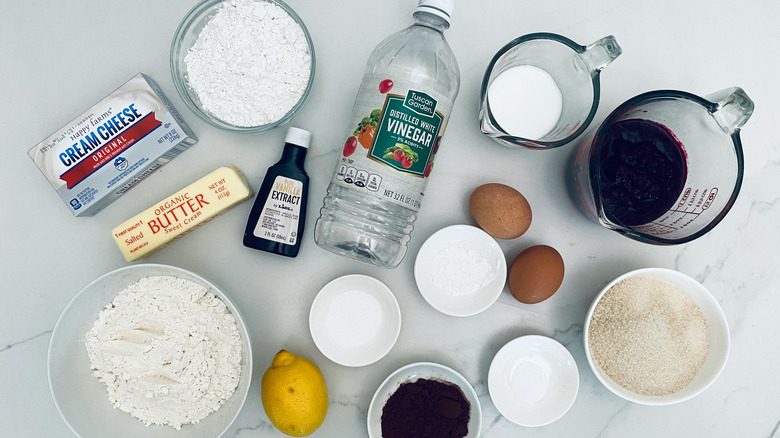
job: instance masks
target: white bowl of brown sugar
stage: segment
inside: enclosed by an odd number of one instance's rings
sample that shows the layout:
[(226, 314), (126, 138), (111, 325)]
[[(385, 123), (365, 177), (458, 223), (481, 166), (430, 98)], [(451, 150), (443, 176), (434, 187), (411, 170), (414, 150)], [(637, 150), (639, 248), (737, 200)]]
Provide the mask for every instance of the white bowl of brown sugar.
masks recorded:
[(629, 401), (646, 405), (668, 405), (678, 403), (698, 395), (715, 381), (725, 366), (729, 352), (730, 337), (727, 320), (718, 302), (704, 286), (694, 279), (675, 270), (660, 268), (645, 268), (629, 272), (610, 282), (596, 297), (588, 311), (583, 334), (587, 360), (596, 377), (613, 393)]

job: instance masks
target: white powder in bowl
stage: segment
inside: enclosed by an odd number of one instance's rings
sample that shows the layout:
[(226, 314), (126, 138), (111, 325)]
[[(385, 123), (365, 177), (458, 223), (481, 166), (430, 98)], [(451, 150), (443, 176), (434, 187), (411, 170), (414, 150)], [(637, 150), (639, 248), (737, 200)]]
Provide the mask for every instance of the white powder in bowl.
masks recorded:
[(189, 86), (196, 94), (204, 110), (224, 122), (241, 127), (254, 127), (278, 121), (292, 109), (302, 96), (310, 78), (312, 57), (308, 50), (308, 42), (301, 26), (281, 7), (271, 2), (248, 0), (227, 0), (221, 4), (213, 18), (202, 29), (195, 43), (189, 50), (184, 59)]
[(109, 400), (115, 408), (129, 413), (146, 424), (165, 425), (180, 429), (183, 424), (196, 423), (221, 407), (234, 392), (239, 382), (242, 354), (240, 333), (234, 317), (223, 302), (203, 286), (192, 281), (171, 276), (153, 276), (144, 278), (122, 290), (109, 305), (99, 313), (97, 320), (86, 335), (85, 343), (94, 375), (106, 385)]
[(481, 289), (494, 279), (496, 272), (486, 258), (475, 251), (467, 248), (457, 247), (447, 247), (435, 255), (432, 268), (433, 284), (448, 296), (455, 297), (473, 294)]

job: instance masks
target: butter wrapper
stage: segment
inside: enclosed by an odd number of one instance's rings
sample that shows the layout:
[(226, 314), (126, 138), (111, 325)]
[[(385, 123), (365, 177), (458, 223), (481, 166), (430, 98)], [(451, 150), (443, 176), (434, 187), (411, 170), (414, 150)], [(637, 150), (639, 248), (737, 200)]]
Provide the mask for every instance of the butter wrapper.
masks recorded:
[(151, 254), (176, 239), (186, 234), (251, 197), (253, 193), (241, 172), (236, 167), (221, 167), (175, 193), (161, 200), (140, 213), (124, 222), (112, 230), (112, 236), (127, 261), (134, 261)]
[(93, 216), (144, 178), (198, 141), (155, 82), (145, 74), (138, 74), (98, 103), (29, 150), (28, 154), (75, 216)]

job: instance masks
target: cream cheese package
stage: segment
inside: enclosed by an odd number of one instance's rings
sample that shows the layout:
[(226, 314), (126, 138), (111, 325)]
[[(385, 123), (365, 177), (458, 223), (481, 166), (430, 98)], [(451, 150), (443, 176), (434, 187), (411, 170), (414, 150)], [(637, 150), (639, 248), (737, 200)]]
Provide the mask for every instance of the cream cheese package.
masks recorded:
[(93, 216), (152, 172), (166, 163), (198, 141), (175, 110), (157, 84), (145, 74), (138, 74), (88, 110), (28, 151), (29, 155), (75, 216)]
[(140, 213), (112, 229), (112, 237), (127, 261), (134, 261), (151, 254), (176, 239), (186, 234), (251, 197), (253, 193), (242, 173), (236, 167), (221, 167), (186, 187), (161, 200)]

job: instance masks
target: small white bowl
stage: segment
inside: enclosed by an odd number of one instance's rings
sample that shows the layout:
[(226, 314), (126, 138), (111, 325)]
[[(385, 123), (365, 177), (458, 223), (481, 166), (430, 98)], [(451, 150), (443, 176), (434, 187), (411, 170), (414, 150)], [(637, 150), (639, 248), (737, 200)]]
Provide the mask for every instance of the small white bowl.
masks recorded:
[(418, 362), (401, 367), (386, 378), (376, 391), (369, 405), (367, 416), (367, 423), (369, 438), (382, 438), (381, 418), (383, 409), (388, 400), (403, 383), (416, 381), (420, 379), (431, 379), (458, 385), (470, 405), (470, 416), (468, 424), (468, 434), (463, 438), (478, 438), (481, 432), (482, 418), (481, 406), (477, 395), (470, 383), (460, 374), (454, 370), (441, 364), (426, 362)]
[[(719, 376), (726, 364), (730, 346), (730, 338), (728, 324), (724, 313), (718, 302), (706, 288), (693, 278), (674, 270), (662, 268), (644, 268), (629, 272), (616, 278), (604, 287), (596, 297), (588, 310), (583, 332), (585, 351), (588, 362), (595, 375), (607, 389), (625, 400), (644, 405), (670, 405), (690, 399), (708, 388)], [(700, 309), (709, 327), (710, 335), (710, 343), (708, 355), (695, 378), (680, 391), (664, 396), (649, 396), (636, 393), (620, 386), (599, 367), (592, 354), (588, 340), (591, 322), (595, 308), (608, 290), (621, 281), (633, 276), (645, 276), (665, 281), (677, 287), (690, 296)]]
[[(72, 299), (62, 313), (54, 328), (49, 345), (47, 369), (50, 389), (55, 403), (59, 412), (72, 431), (79, 437), (146, 438), (211, 438), (220, 436), (228, 429), (240, 412), (246, 399), (251, 381), (252, 361), (252, 351), (247, 328), (241, 314), (231, 300), (215, 285), (201, 276), (181, 268), (158, 264), (134, 264), (107, 273), (88, 284)], [(169, 275), (187, 279), (206, 287), (225, 304), (235, 318), (242, 341), (242, 353), (241, 372), (238, 385), (233, 394), (220, 408), (197, 423), (183, 425), (181, 430), (159, 425), (145, 426), (141, 421), (118, 409), (114, 409), (108, 399), (105, 385), (92, 375), (87, 350), (84, 344), (85, 336), (96, 320), (99, 312), (112, 302), (119, 292), (142, 278), (156, 275)]]
[(414, 273), (417, 286), (424, 299), (433, 307), (443, 313), (453, 316), (464, 317), (477, 314), (487, 309), (497, 300), (504, 288), (507, 274), (506, 259), (500, 247), (492, 237), (477, 227), (466, 225), (453, 225), (441, 229), (430, 236), (421, 247), (415, 261)]
[(380, 281), (372, 277), (358, 274), (339, 277), (330, 282), (321, 289), (312, 303), (309, 319), (309, 326), (312, 337), (319, 350), (332, 361), (338, 364), (351, 367), (358, 367), (368, 365), (377, 361), (386, 355), (393, 347), (400, 333), (401, 321), (400, 306), (390, 289)]
[(530, 427), (544, 426), (561, 418), (571, 407), (577, 395), (579, 387), (579, 377), (578, 368), (574, 359), (568, 350), (558, 342), (548, 337), (536, 335), (528, 335), (514, 339), (502, 347), (495, 356), (489, 368), (488, 387), (491, 399), (499, 412), (510, 421), (519, 425)]

